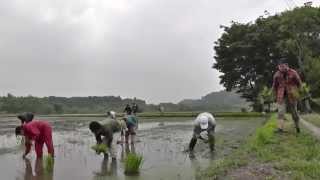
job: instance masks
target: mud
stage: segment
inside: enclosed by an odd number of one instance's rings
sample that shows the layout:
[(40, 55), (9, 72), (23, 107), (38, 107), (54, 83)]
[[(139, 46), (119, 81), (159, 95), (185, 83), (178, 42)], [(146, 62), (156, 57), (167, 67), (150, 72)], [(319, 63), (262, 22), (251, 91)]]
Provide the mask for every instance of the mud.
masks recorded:
[[(210, 153), (208, 144), (199, 141), (195, 148), (195, 158), (190, 159), (189, 154), (184, 152), (187, 147), (192, 134), (192, 118), (173, 118), (141, 120), (138, 131), (137, 142), (134, 146), (118, 145), (117, 161), (104, 160), (102, 156), (97, 155), (90, 148), (95, 142), (94, 138), (87, 127), (90, 121), (97, 120), (101, 120), (101, 118), (52, 118), (48, 119), (54, 127), (54, 140), (56, 155), (53, 173), (47, 173), (43, 171), (43, 163), (36, 160), (34, 152), (28, 156), (28, 160), (23, 160), (21, 156), (23, 149), (19, 142), (13, 134), (15, 125), (20, 122), (14, 118), (2, 118), (0, 121), (0, 165), (1, 179), (10, 180), (25, 180), (29, 179), (48, 180), (70, 180), (74, 179), (81, 180), (109, 180), (118, 179), (122, 180), (151, 179), (159, 180), (174, 179), (188, 180), (197, 179), (199, 170), (207, 167), (211, 161), (221, 157), (226, 156), (239, 146), (242, 140), (246, 138), (258, 126), (262, 123), (262, 119), (252, 118), (247, 119), (217, 118), (218, 124), (216, 134), (216, 149), (215, 153)], [(124, 176), (123, 161), (127, 152), (135, 152), (143, 155), (144, 161), (140, 174), (136, 176)]]

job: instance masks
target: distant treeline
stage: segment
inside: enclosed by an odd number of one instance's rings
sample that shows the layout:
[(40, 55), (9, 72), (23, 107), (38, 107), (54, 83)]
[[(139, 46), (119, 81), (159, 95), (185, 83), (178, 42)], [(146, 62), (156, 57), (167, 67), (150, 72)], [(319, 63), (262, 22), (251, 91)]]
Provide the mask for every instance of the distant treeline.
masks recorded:
[[(161, 106), (165, 112), (194, 111), (200, 111), (204, 110), (211, 111), (239, 111), (243, 105), (242, 100), (238, 97), (234, 97), (233, 101), (230, 101), (230, 93), (225, 92), (216, 92), (219, 99), (214, 100), (214, 97), (210, 96), (210, 94), (199, 100), (185, 100), (177, 104), (171, 103), (160, 103), (159, 105), (147, 104), (144, 100), (136, 99), (122, 99), (121, 97), (109, 96), (69, 97), (71, 98), (63, 97), (56, 97), (54, 96), (44, 97), (24, 96), (26, 97), (15, 96), (9, 93), (7, 96), (0, 97), (0, 113), (18, 113), (27, 111), (42, 114), (74, 114), (97, 113), (104, 113), (109, 110), (113, 110), (119, 112), (123, 112), (125, 105), (134, 103), (138, 104), (140, 112), (159, 112)], [(225, 103), (222, 98), (227, 98), (226, 94), (229, 98)], [(211, 98), (204, 98), (209, 97)]]

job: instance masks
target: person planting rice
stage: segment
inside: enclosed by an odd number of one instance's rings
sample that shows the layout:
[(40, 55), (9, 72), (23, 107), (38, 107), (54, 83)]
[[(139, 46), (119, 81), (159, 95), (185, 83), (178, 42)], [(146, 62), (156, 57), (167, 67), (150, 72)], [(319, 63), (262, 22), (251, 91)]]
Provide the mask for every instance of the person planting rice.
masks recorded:
[(130, 137), (131, 144), (133, 144), (135, 140), (136, 131), (135, 133), (135, 131), (138, 127), (138, 120), (136, 116), (132, 115), (128, 115), (128, 116), (124, 118), (124, 119), (126, 123), (127, 128), (125, 134), (125, 143), (128, 143), (129, 141), (129, 135)]
[[(107, 146), (106, 151), (105, 153), (104, 151), (105, 158), (108, 158), (108, 151), (111, 156), (114, 161), (115, 161), (117, 152), (116, 151), (116, 145), (117, 141), (114, 141), (118, 135), (125, 127), (125, 123), (123, 123), (114, 119), (112, 119), (107, 122), (107, 123), (103, 125), (96, 121), (94, 121), (89, 124), (89, 128), (91, 131), (95, 136), (97, 145), (105, 144)], [(97, 151), (95, 151), (98, 153), (101, 153)]]
[(35, 143), (35, 149), (37, 157), (38, 158), (42, 158), (43, 152), (43, 146), (45, 143), (48, 150), (48, 152), (53, 158), (54, 156), (54, 150), (52, 138), (52, 129), (49, 123), (45, 121), (41, 121), (35, 120), (30, 122), (17, 127), (16, 126), (15, 132), (16, 136), (20, 135), (25, 137), (25, 151), (23, 155), (24, 159), (29, 153), (31, 149), (32, 143), (30, 142), (34, 141)]
[(287, 63), (285, 58), (282, 58), (278, 63), (278, 71), (274, 74), (273, 81), (273, 85), (272, 87), (274, 92), (276, 96), (276, 100), (278, 107), (278, 128), (275, 133), (283, 133), (284, 131), (284, 123), (285, 115), (287, 107), (289, 109), (293, 119), (297, 133), (300, 133), (299, 120), (300, 118), (297, 110), (298, 94), (298, 89), (301, 87), (302, 83), (301, 79), (298, 73), (293, 69), (291, 69)]
[[(199, 114), (194, 121), (194, 125), (193, 134), (192, 138), (189, 144), (189, 151), (192, 153), (197, 142), (197, 139), (200, 139), (204, 141), (209, 143), (210, 150), (213, 151), (214, 151), (215, 145), (215, 139), (214, 135), (216, 123), (215, 119), (211, 113), (206, 112)], [(208, 138), (209, 139), (205, 139), (202, 135), (201, 136), (202, 132), (207, 132)]]

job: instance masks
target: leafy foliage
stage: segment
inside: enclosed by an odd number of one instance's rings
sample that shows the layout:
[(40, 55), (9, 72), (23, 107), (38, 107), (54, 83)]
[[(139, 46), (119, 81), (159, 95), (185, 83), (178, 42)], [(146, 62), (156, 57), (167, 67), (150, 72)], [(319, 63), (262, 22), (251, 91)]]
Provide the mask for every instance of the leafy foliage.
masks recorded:
[(275, 98), (274, 95), (273, 91), (272, 89), (265, 86), (264, 86), (262, 90), (259, 94), (258, 97), (260, 101), (261, 104), (265, 104), (265, 103), (267, 104), (273, 102)]
[(237, 90), (245, 99), (256, 104), (259, 93), (263, 90), (264, 86), (271, 86), (274, 72), (275, 74), (277, 61), (282, 57), (286, 57), (289, 61), (289, 65), (299, 71), (305, 81), (306, 80), (311, 87), (311, 94), (320, 95), (320, 90), (319, 86), (320, 82), (319, 78), (320, 36), (320, 12), (319, 8), (309, 7), (301, 7), (293, 10), (284, 12), (273, 16), (265, 17), (259, 17), (255, 22), (244, 24), (233, 22), (230, 27), (222, 26), (224, 32), (218, 41), (215, 42), (214, 49), (216, 53), (215, 58), (216, 62), (213, 67), (223, 73), (220, 77), (220, 82), (228, 91), (233, 90)]

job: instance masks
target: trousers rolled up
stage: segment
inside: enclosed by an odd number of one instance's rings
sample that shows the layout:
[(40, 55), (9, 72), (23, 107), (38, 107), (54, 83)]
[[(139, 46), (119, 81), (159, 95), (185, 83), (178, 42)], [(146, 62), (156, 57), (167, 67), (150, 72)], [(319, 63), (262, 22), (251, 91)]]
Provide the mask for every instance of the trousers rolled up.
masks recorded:
[[(214, 130), (210, 130), (209, 132), (208, 130), (208, 141), (210, 150), (213, 151), (215, 148), (215, 141)], [(201, 136), (199, 132), (194, 132), (191, 140), (189, 144), (189, 150), (192, 151), (193, 151), (194, 148), (197, 142), (197, 141)]]

